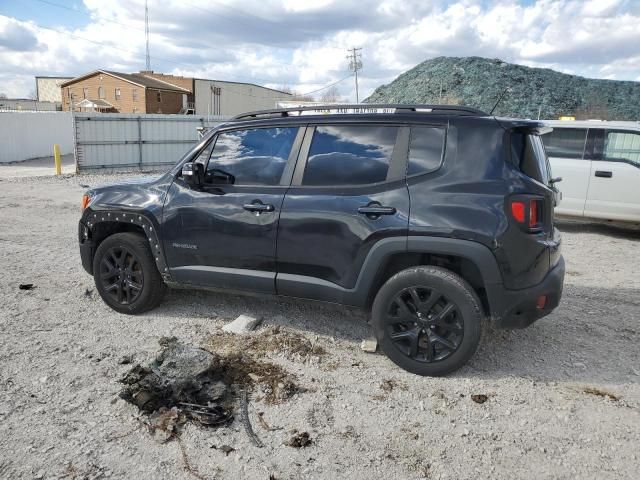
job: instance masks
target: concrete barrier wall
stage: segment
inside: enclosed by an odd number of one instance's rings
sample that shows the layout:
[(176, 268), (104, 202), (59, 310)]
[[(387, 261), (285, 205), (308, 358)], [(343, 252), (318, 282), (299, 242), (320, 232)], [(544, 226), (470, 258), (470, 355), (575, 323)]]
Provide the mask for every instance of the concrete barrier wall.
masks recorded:
[(68, 112), (0, 112), (0, 163), (6, 163), (42, 157), (53, 156), (53, 144), (59, 143), (62, 155), (73, 153), (74, 144), (72, 115)]

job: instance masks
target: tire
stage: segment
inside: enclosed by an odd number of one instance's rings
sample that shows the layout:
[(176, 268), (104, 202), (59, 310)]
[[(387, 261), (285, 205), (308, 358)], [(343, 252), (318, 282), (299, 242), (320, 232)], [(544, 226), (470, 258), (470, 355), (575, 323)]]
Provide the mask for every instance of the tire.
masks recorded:
[(379, 344), (390, 360), (405, 370), (421, 376), (442, 376), (459, 369), (472, 357), (478, 347), (481, 335), (481, 322), (483, 317), (480, 300), (470, 285), (458, 275), (444, 268), (429, 266), (420, 266), (404, 270), (391, 277), (378, 291), (372, 307), (372, 325)]
[(167, 289), (157, 268), (146, 238), (142, 235), (134, 233), (117, 233), (106, 238), (99, 246), (94, 256), (93, 263), (94, 280), (97, 290), (105, 303), (115, 311), (126, 314), (138, 314), (152, 309), (159, 305)]

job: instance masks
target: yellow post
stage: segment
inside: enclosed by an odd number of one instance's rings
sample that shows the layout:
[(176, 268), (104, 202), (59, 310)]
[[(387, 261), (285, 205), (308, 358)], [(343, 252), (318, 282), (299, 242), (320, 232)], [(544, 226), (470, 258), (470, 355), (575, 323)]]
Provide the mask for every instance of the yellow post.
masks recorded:
[(54, 154), (55, 174), (57, 175), (61, 175), (61, 162), (60, 149), (59, 144), (54, 144)]

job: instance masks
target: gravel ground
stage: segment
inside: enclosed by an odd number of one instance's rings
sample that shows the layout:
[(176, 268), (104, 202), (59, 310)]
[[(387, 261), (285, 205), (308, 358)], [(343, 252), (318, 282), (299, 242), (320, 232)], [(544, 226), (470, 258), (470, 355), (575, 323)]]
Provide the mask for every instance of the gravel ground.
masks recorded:
[[(92, 279), (80, 267), (76, 236), (82, 185), (101, 184), (119, 176), (70, 176), (59, 178), (0, 178), (0, 386), (0, 478), (187, 478), (262, 479), (335, 478), (434, 478), (551, 478), (636, 479), (640, 470), (640, 364), (639, 343), (640, 233), (578, 223), (564, 225), (564, 253), (568, 268), (562, 305), (551, 315), (522, 331), (505, 332), (486, 327), (481, 349), (466, 367), (446, 378), (422, 378), (403, 372), (381, 355), (360, 352), (359, 341), (369, 334), (364, 314), (341, 307), (276, 298), (245, 297), (183, 290), (171, 291), (162, 305), (151, 313), (135, 317), (120, 315), (107, 308), (95, 293)], [(217, 430), (186, 424), (180, 440), (159, 445), (139, 422), (137, 409), (118, 398), (119, 380), (131, 367), (119, 363), (124, 356), (132, 355), (137, 363), (153, 359), (161, 336), (176, 336), (185, 344), (202, 345), (226, 323), (242, 314), (265, 317), (264, 328), (278, 324), (306, 336), (329, 353), (323, 356), (296, 357), (275, 351), (266, 356), (293, 374), (307, 391), (274, 406), (253, 398), (250, 412), (254, 428), (265, 447), (254, 447), (239, 422)], [(283, 445), (293, 428), (309, 433), (313, 444), (302, 449)], [(259, 427), (253, 406), (270, 425), (282, 429), (269, 431)], [(489, 399), (480, 405), (471, 399), (474, 394), (486, 394)], [(35, 290), (18, 290), (19, 283), (34, 283)], [(236, 449), (228, 454), (219, 448), (225, 444)]]

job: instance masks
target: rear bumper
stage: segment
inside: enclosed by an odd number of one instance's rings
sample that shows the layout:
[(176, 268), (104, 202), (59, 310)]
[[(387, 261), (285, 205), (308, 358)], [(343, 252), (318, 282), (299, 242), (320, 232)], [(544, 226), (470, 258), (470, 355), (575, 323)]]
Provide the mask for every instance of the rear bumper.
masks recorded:
[[(562, 296), (565, 267), (564, 259), (561, 255), (556, 264), (539, 284), (529, 288), (517, 290), (510, 290), (502, 288), (493, 292), (491, 301), (492, 318), (498, 328), (511, 329), (518, 329), (527, 327), (537, 320), (551, 313), (559, 304)], [(546, 303), (542, 309), (537, 306), (538, 297), (546, 295)]]

